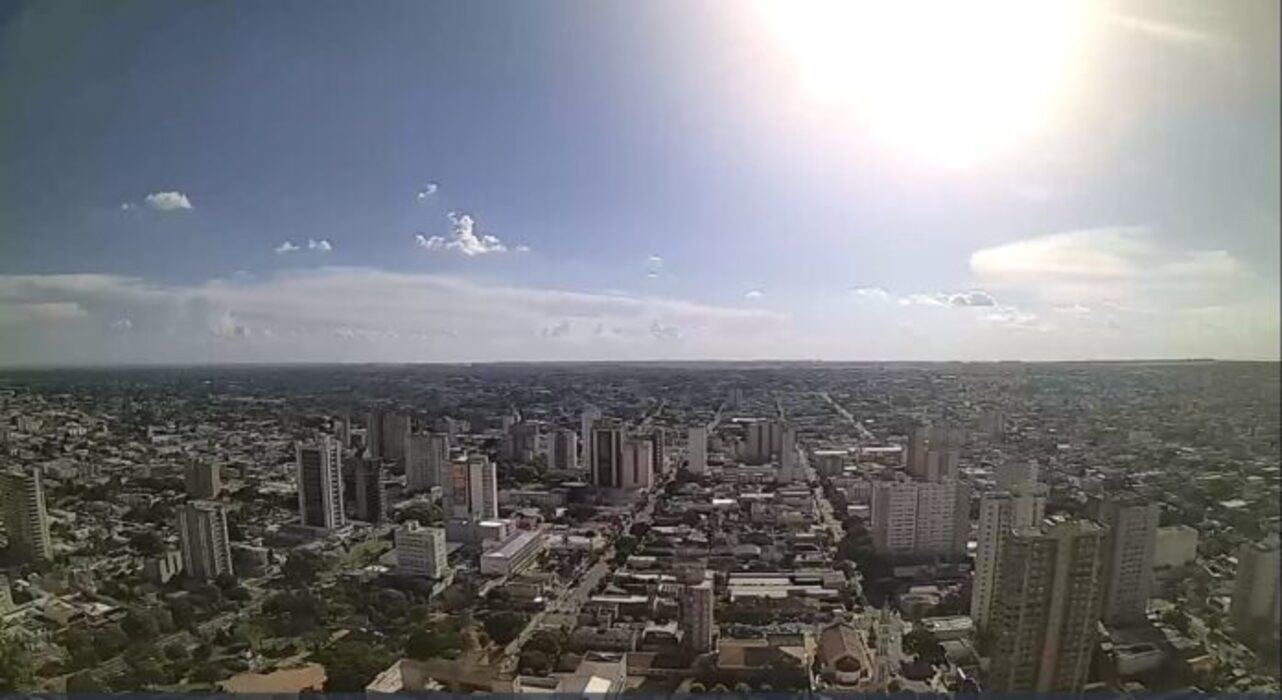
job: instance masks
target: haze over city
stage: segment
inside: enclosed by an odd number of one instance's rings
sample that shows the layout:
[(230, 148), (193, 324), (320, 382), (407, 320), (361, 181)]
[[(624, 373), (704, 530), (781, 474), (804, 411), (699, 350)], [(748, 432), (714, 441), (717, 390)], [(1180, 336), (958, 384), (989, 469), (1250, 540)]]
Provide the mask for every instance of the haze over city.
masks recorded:
[(985, 3), (905, 9), (888, 3), (660, 2), (643, 3), (163, 3), (15, 3), (0, 12), (0, 361), (7, 365), (259, 362), (713, 359), (938, 360), (1169, 358), (1278, 359), (1279, 349), (1279, 21), (1277, 3)]

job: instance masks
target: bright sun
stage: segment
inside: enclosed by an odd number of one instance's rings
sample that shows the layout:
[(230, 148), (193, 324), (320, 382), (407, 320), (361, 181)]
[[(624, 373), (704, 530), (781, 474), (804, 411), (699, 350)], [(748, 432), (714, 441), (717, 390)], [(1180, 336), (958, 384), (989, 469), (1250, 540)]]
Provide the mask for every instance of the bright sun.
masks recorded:
[(995, 157), (1049, 125), (1061, 110), (1080, 60), (1086, 11), (1082, 0), (757, 0), (758, 11), (787, 54), (796, 61), (807, 94), (841, 110), (837, 113), (894, 147), (948, 167), (964, 167)]

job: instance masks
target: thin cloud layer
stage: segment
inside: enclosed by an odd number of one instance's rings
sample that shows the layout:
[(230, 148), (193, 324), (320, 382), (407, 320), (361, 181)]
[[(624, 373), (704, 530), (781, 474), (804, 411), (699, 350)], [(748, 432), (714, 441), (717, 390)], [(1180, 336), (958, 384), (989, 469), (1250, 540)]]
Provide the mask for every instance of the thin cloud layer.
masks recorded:
[(1087, 304), (1103, 301), (1154, 306), (1193, 305), (1221, 302), (1246, 295), (1256, 280), (1224, 250), (1184, 250), (1160, 243), (1147, 227), (1108, 227), (1043, 235), (976, 251), (970, 257), (970, 269), (985, 287), (1026, 292), (1043, 301), (1058, 305)]
[[(0, 275), (0, 320), (59, 352), (24, 354), (24, 346), (0, 347), (0, 362), (90, 362), (94, 352), (109, 353), (115, 361), (145, 362), (244, 361), (473, 361), (515, 359), (583, 359), (738, 356), (750, 350), (741, 339), (769, 335), (763, 331), (786, 328), (788, 317), (771, 312), (718, 307), (667, 299), (488, 285), (445, 276), (395, 273), (364, 269), (326, 268), (311, 271), (282, 273), (266, 280), (218, 279), (190, 287), (155, 285), (140, 279), (108, 275)], [(128, 318), (127, 330), (116, 322)]]

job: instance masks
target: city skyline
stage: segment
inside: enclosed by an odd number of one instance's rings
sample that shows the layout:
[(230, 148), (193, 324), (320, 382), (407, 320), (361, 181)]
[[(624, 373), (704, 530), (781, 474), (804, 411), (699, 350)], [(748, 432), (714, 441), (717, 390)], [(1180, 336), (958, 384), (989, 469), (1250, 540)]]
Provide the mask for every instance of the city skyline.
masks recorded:
[[(660, 2), (634, 5), (392, 3), (360, 11), (341, 3), (190, 6), (143, 1), (109, 5), (20, 3), (0, 14), (0, 125), (0, 366), (332, 362), (435, 362), (754, 359), (858, 361), (1279, 358), (1279, 20), (1277, 4), (1045, 3), (1038, 11), (994, 1), (948, 17), (948, 33), (876, 5)], [(863, 31), (856, 51), (830, 36), (845, 27)], [(903, 42), (874, 41), (879, 26)]]

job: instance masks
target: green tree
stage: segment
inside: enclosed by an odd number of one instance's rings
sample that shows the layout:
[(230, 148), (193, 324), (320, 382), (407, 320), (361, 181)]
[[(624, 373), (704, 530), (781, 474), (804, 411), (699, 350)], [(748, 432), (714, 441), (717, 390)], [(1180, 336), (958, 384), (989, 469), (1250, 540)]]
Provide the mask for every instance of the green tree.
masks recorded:
[(166, 548), (163, 538), (154, 530), (148, 529), (137, 533), (130, 538), (130, 542), (131, 546), (144, 556), (157, 556), (163, 553)]
[(108, 686), (91, 670), (84, 670), (71, 674), (66, 681), (66, 693), (104, 693), (110, 690)]
[(341, 641), (317, 652), (313, 658), (325, 667), (326, 677), (324, 688), (325, 692), (362, 692), (368, 683), (379, 673), (392, 663), (394, 657), (384, 649), (365, 642), (355, 641)]
[(939, 664), (945, 662), (945, 651), (934, 635), (924, 629), (917, 627), (903, 636), (903, 648), (920, 659), (932, 664)]
[(323, 558), (318, 554), (309, 550), (296, 550), (289, 553), (282, 567), (282, 572), (285, 578), (291, 585), (300, 586), (309, 585), (315, 581), (323, 566)]
[(426, 660), (430, 658), (446, 656), (461, 648), (461, 638), (457, 631), (447, 628), (442, 630), (418, 629), (411, 633), (405, 645), (406, 654), (413, 658), (420, 660)]
[(122, 623), (122, 629), (130, 638), (140, 640), (149, 640), (154, 639), (160, 635), (160, 626), (154, 615), (148, 609), (135, 607), (129, 609)]
[(35, 677), (35, 666), (29, 645), (21, 639), (12, 635), (0, 636), (0, 692), (10, 692), (30, 690), (33, 685)]
[(501, 645), (506, 645), (516, 638), (527, 623), (526, 615), (509, 611), (501, 611), (489, 615), (484, 622), (484, 628), (486, 633), (492, 640)]

